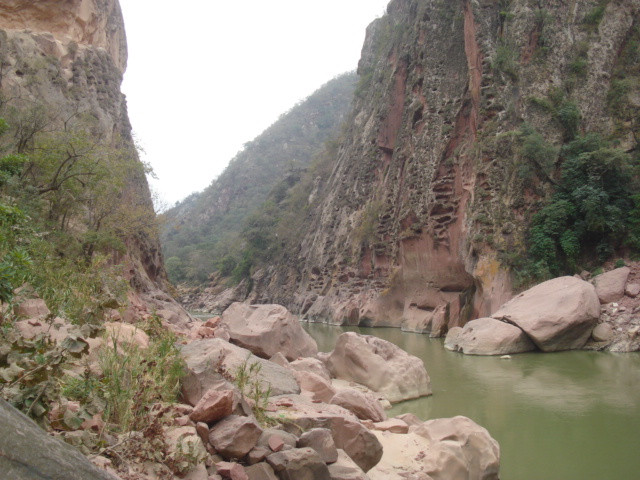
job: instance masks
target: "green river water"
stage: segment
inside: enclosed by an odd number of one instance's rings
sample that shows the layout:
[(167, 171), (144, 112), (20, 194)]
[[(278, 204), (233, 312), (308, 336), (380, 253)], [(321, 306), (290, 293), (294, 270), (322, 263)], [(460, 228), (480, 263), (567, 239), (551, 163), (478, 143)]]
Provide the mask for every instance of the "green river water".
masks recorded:
[(355, 331), (384, 338), (423, 360), (431, 379), (433, 396), (394, 404), (389, 416), (410, 412), (424, 419), (464, 415), (485, 427), (501, 446), (501, 480), (640, 480), (640, 353), (620, 354), (579, 351), (542, 354), (536, 353), (514, 355), (508, 360), (492, 357), (467, 356), (444, 349), (442, 340), (429, 338), (425, 335), (405, 333), (398, 329), (345, 327), (303, 323), (304, 328), (315, 338), (321, 351), (332, 351), (338, 335), (345, 331)]

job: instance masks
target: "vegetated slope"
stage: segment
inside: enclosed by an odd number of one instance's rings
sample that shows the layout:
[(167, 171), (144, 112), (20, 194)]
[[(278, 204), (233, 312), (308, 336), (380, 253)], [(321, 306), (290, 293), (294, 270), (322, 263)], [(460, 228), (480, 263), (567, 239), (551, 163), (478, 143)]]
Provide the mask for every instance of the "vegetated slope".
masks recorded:
[(125, 98), (119, 90), (128, 57), (122, 14), (117, 0), (68, 1), (63, 3), (50, 0), (26, 2), (8, 0), (0, 5), (0, 178), (0, 259), (2, 300), (7, 301), (22, 281), (28, 281), (59, 315), (78, 322), (90, 321), (101, 315), (107, 306), (129, 306), (128, 313), (157, 310), (176, 321), (185, 321), (189, 316), (162, 290), (168, 286), (160, 251), (158, 233), (145, 173), (146, 167), (140, 162), (132, 139)]
[(355, 102), (336, 160), (302, 212), (305, 217), (298, 246), (252, 272), (251, 302), (278, 302), (318, 320), (361, 325), (423, 325), (427, 332), (433, 315), (444, 315), (449, 327), (496, 310), (523, 283), (595, 266), (615, 254), (638, 249), (640, 215), (637, 179), (639, 124), (640, 2), (579, 0), (574, 2), (515, 0), (494, 1), (392, 0), (386, 16), (373, 22), (368, 29), (358, 72), (360, 79)]
[[(171, 279), (175, 282), (187, 281), (204, 282), (212, 272), (222, 269), (227, 273), (233, 271), (241, 260), (241, 247), (238, 236), (247, 219), (266, 199), (268, 194), (284, 179), (294, 182), (302, 170), (309, 165), (326, 140), (334, 134), (348, 111), (357, 79), (355, 73), (347, 73), (333, 79), (283, 115), (272, 125), (237, 154), (223, 173), (202, 192), (193, 194), (165, 213), (162, 235), (163, 247)], [(281, 198), (286, 194), (286, 186), (280, 184), (282, 191), (274, 193)]]

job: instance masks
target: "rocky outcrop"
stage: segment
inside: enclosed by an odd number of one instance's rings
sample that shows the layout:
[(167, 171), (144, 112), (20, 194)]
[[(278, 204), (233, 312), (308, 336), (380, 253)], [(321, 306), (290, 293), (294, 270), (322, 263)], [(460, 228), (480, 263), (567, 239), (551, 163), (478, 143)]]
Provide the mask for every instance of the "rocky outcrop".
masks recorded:
[(629, 267), (622, 267), (600, 274), (593, 280), (600, 303), (604, 304), (619, 301), (625, 293), (625, 289), (630, 271)]
[(522, 329), (538, 348), (545, 352), (581, 348), (585, 345), (600, 315), (599, 300), (593, 285), (574, 277), (559, 277), (540, 284), (520, 294), (501, 307), (491, 317), (513, 324)]
[(416, 357), (410, 355), (391, 343), (373, 336), (361, 335), (354, 332), (347, 332), (339, 335), (335, 348), (328, 359), (327, 365), (332, 375), (338, 378), (353, 381), (369, 387), (374, 391), (383, 394), (391, 403), (431, 394), (430, 382), (429, 377), (422, 361)]
[(445, 348), (467, 354), (478, 355), (501, 355), (531, 351), (537, 349), (533, 343), (521, 329), (514, 325), (491, 318), (481, 318), (469, 322), (460, 330), (452, 329), (445, 339)]
[(277, 353), (281, 353), (289, 360), (295, 360), (301, 357), (312, 357), (318, 352), (317, 344), (309, 334), (303, 330), (297, 318), (281, 305), (248, 305), (241, 303), (234, 303), (223, 312), (222, 319), (222, 324), (228, 327), (231, 342), (249, 350), (253, 353), (264, 358), (269, 358)]
[(15, 480), (59, 479), (80, 480), (117, 480), (117, 478), (96, 468), (78, 451), (70, 445), (58, 439), (51, 437), (31, 420), (0, 398), (0, 468), (3, 478)]
[[(125, 97), (120, 90), (127, 59), (127, 47), (123, 19), (118, 0), (37, 0), (33, 1), (7, 0), (0, 3), (0, 89), (9, 106), (23, 112), (35, 108), (50, 126), (83, 115), (92, 117), (92, 134), (115, 146), (121, 147), (137, 161), (137, 155), (132, 138)], [(142, 168), (130, 174), (121, 190), (131, 208), (143, 212), (146, 219), (123, 239), (126, 246), (126, 255), (114, 254), (113, 262), (122, 264), (124, 275), (131, 285), (130, 305), (124, 315), (129, 320), (149, 317), (155, 312), (177, 329), (186, 330), (192, 318), (166, 292), (168, 286), (157, 232), (151, 220), (155, 218), (148, 184)]]

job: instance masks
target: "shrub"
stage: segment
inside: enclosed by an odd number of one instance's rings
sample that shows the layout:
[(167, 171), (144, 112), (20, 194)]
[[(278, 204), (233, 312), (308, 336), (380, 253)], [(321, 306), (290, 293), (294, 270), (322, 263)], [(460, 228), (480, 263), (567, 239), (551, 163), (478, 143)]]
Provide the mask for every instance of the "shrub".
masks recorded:
[(501, 72), (507, 75), (510, 79), (514, 81), (518, 79), (518, 68), (517, 64), (518, 58), (518, 53), (514, 46), (508, 43), (501, 42), (496, 49), (492, 64), (492, 68), (497, 72)]

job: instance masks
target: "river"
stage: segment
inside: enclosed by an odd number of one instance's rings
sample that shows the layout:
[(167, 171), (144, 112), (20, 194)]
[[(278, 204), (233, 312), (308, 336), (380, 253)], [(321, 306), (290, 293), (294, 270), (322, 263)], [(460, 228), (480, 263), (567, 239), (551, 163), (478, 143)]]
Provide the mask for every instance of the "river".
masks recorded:
[(510, 358), (467, 356), (445, 350), (441, 339), (431, 339), (424, 335), (402, 332), (398, 329), (380, 328), (337, 327), (324, 324), (303, 323), (304, 328), (315, 338), (321, 351), (331, 351), (338, 335), (347, 330), (376, 336), (389, 341), (423, 360), (431, 379), (433, 395), (397, 404), (388, 412), (389, 416), (410, 412), (426, 419), (464, 415), (485, 427), (501, 445), (501, 480), (631, 480), (640, 478), (640, 353), (620, 354), (579, 351), (551, 353), (531, 353), (515, 355)]

